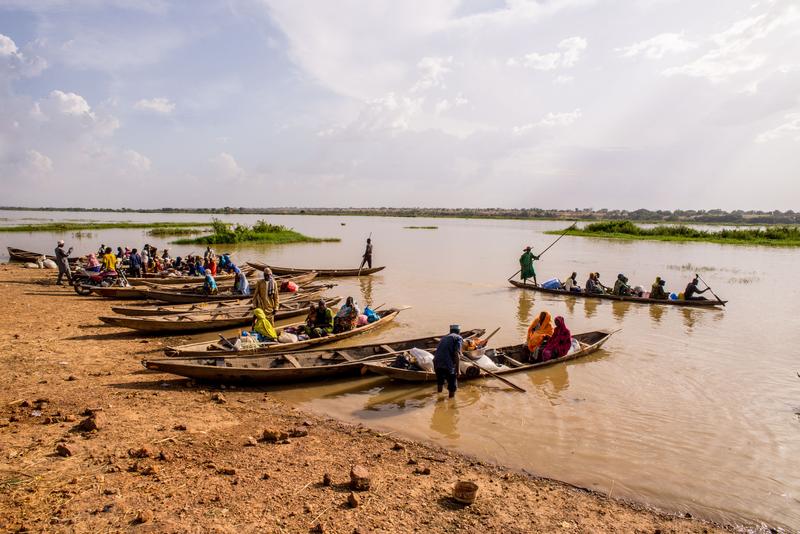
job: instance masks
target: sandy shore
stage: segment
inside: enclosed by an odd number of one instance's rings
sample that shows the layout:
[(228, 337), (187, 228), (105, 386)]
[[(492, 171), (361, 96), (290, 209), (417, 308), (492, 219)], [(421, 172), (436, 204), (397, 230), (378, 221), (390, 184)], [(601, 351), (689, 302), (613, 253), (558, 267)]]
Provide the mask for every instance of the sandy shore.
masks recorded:
[[(302, 412), (255, 389), (217, 388), (143, 370), (140, 359), (155, 356), (176, 338), (149, 338), (100, 324), (96, 316), (109, 313), (111, 301), (78, 296), (68, 287), (54, 286), (55, 274), (4, 264), (0, 266), (3, 318), (0, 334), (0, 373), (6, 386), (0, 390), (0, 530), (15, 532), (99, 532), (127, 530), (154, 532), (506, 532), (728, 532), (726, 528), (698, 520), (665, 514), (547, 479), (536, 478), (430, 446)], [(456, 480), (475, 480), (480, 486), (477, 503), (464, 508), (449, 498)], [(358, 464), (369, 472), (370, 489), (350, 495), (350, 470)], [(266, 430), (290, 435), (278, 444), (261, 439)], [(322, 483), (327, 473), (331, 485)]]

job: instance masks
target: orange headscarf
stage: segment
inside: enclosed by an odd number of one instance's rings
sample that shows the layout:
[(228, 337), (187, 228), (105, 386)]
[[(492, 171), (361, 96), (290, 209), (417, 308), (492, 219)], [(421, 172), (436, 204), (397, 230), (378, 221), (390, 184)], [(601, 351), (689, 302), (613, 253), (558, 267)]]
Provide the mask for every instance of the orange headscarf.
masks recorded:
[[(527, 344), (529, 351), (534, 352), (544, 340), (545, 337), (552, 336), (554, 332), (554, 328), (550, 312), (544, 311), (537, 316), (528, 328), (527, 337)], [(543, 314), (545, 320), (541, 320)]]

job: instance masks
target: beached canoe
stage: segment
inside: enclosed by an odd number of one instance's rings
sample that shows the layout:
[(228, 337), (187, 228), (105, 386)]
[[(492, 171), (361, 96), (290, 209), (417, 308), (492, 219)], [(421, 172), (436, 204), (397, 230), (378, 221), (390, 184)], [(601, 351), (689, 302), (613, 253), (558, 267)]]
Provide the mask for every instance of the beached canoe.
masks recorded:
[[(263, 356), (212, 356), (196, 358), (172, 358), (141, 361), (144, 367), (150, 370), (169, 373), (197, 380), (221, 383), (280, 384), (289, 384), (302, 381), (338, 378), (345, 376), (359, 376), (363, 362), (373, 359), (386, 357), (386, 353), (407, 350), (415, 347), (430, 351), (434, 351), (440, 339), (439, 335), (421, 338), (391, 341), (371, 344), (350, 346), (337, 349), (319, 350), (274, 354)], [(462, 337), (477, 337), (483, 335), (484, 329), (463, 331)]]
[[(313, 346), (332, 343), (380, 328), (388, 324), (396, 318), (402, 309), (389, 309), (377, 312), (381, 319), (374, 322), (348, 331), (317, 338), (312, 338), (291, 343), (260, 343), (256, 347), (239, 350), (224, 346), (221, 340), (213, 341), (198, 342), (166, 348), (164, 352), (167, 356), (192, 357), (244, 355), (257, 355), (298, 350)], [(286, 327), (299, 327), (305, 323), (297, 323), (278, 328), (276, 330), (279, 336)]]
[(728, 301), (708, 300), (683, 300), (655, 299), (630, 296), (620, 296), (609, 294), (600, 294), (581, 292), (571, 292), (558, 289), (546, 289), (532, 284), (510, 279), (508, 280), (513, 286), (524, 289), (555, 295), (580, 298), (593, 298), (642, 304), (650, 304), (680, 306), (699, 307), (711, 307), (722, 306)]
[[(498, 370), (491, 369), (495, 374), (502, 375), (527, 371), (560, 363), (584, 357), (600, 349), (613, 333), (603, 330), (584, 333), (572, 336), (580, 342), (581, 349), (569, 355), (543, 362), (531, 363), (523, 363), (527, 349), (521, 344), (494, 349), (487, 349), (485, 353), (496, 365), (503, 366)], [(435, 373), (417, 369), (407, 369), (394, 367), (390, 365), (397, 360), (397, 355), (364, 363), (365, 370), (398, 380), (415, 382), (436, 381)], [(480, 372), (460, 374), (458, 380), (466, 380), (491, 377), (482, 369)]]
[(92, 292), (102, 297), (119, 300), (139, 300), (148, 298), (149, 290), (146, 288), (126, 286), (125, 287), (113, 286), (83, 286), (90, 288)]
[[(207, 295), (202, 290), (202, 286), (188, 288), (184, 290), (175, 290), (171, 288), (158, 289), (154, 288), (150, 288), (148, 292), (148, 299), (177, 304), (186, 304), (202, 302), (211, 302), (229, 300), (242, 300), (251, 299), (253, 295), (236, 295), (229, 291), (221, 291), (215, 295)], [(330, 284), (320, 284), (308, 285), (316, 277), (316, 273), (305, 273), (300, 275), (283, 277), (277, 282), (291, 281), (298, 285), (299, 289), (297, 293), (305, 293), (314, 292), (332, 287), (334, 287)], [(251, 294), (255, 288), (255, 284), (251, 284)], [(289, 293), (289, 291), (282, 291), (280, 293)]]
[[(98, 318), (106, 324), (155, 333), (175, 333), (196, 332), (212, 330), (221, 330), (253, 324), (253, 312), (251, 307), (234, 310), (208, 313), (198, 312), (185, 314), (137, 317), (123, 316), (102, 316)], [(275, 315), (276, 321), (301, 316), (308, 313), (308, 302), (299, 301), (281, 306)], [(341, 297), (325, 298), (326, 306), (333, 307), (341, 301)]]
[[(48, 259), (55, 261), (55, 256), (32, 252), (8, 246), (7, 249), (10, 261), (14, 261), (36, 263), (38, 259), (44, 256)], [(73, 264), (79, 262), (81, 258), (79, 257), (70, 257), (68, 262)]]
[[(164, 276), (151, 274), (146, 277), (128, 277), (127, 281), (133, 285), (157, 286), (168, 285), (203, 284), (205, 276)], [(214, 277), (217, 283), (234, 280), (234, 274), (222, 274)], [(245, 273), (249, 276), (252, 271)]]
[(385, 269), (385, 266), (371, 268), (357, 269), (312, 269), (294, 268), (280, 267), (269, 265), (259, 262), (248, 262), (248, 265), (257, 270), (263, 271), (263, 268), (270, 267), (274, 275), (288, 275), (312, 272), (316, 272), (319, 277), (346, 277), (362, 275), (370, 275)]
[[(131, 316), (153, 316), (195, 313), (210, 313), (226, 311), (236, 311), (244, 309), (252, 309), (252, 301), (236, 299), (212, 302), (204, 302), (188, 304), (124, 306), (112, 306), (111, 311), (120, 315)], [(317, 291), (303, 292), (282, 295), (280, 300), (282, 304), (301, 302), (307, 304), (318, 299), (327, 289)]]

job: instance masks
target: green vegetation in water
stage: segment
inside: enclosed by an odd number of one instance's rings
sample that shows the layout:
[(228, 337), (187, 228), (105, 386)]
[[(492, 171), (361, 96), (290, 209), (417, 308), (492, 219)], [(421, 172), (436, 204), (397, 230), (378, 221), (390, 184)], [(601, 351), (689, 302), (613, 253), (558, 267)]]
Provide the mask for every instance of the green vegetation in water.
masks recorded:
[(438, 226), (406, 226), (403, 228), (408, 229), (438, 229)]
[(170, 228), (208, 226), (207, 222), (202, 223), (196, 222), (154, 222), (150, 223), (142, 222), (102, 222), (83, 221), (79, 222), (59, 222), (10, 226), (4, 226), (0, 227), (0, 232), (68, 232), (89, 230), (124, 229)]
[[(793, 226), (772, 226), (765, 229), (755, 228), (748, 228), (724, 229), (716, 231), (701, 230), (682, 225), (659, 225), (652, 228), (643, 228), (629, 221), (609, 221), (590, 224), (582, 228), (577, 228), (566, 231), (566, 235), (590, 237), (637, 240), (681, 241), (695, 241), (728, 244), (781, 246), (800, 246), (800, 228)], [(545, 232), (549, 234), (562, 234), (564, 230)]]
[(77, 231), (72, 234), (72, 237), (75, 238), (79, 239), (86, 238), (91, 238), (93, 237), (93, 233), (88, 231)]
[(282, 244), (308, 242), (339, 242), (339, 238), (317, 238), (306, 236), (290, 228), (280, 225), (274, 225), (260, 219), (251, 227), (239, 224), (233, 225), (214, 219), (212, 223), (212, 234), (195, 238), (178, 239), (174, 244), (224, 244), (247, 243), (259, 243)]
[(168, 227), (161, 228), (153, 228), (146, 233), (150, 236), (155, 237), (182, 236), (202, 234), (210, 230), (206, 228), (174, 227), (176, 228)]

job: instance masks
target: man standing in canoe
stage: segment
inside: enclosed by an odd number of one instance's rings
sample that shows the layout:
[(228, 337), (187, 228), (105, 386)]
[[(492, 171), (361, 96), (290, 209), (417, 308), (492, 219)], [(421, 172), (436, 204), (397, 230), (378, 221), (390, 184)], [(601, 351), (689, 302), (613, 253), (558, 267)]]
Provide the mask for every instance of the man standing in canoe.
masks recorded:
[(274, 325), (274, 316), (279, 306), (279, 288), (270, 268), (266, 267), (263, 272), (265, 278), (257, 283), (253, 299), (253, 307), (262, 309), (270, 322)]
[(457, 388), (457, 376), (462, 350), (463, 339), (460, 335), (460, 325), (451, 325), (449, 334), (443, 337), (440, 341), (435, 352), (434, 361), (434, 368), (437, 380), (437, 392), (442, 393), (445, 381), (447, 381), (449, 398), (454, 398)]
[(540, 258), (531, 252), (531, 247), (527, 246), (519, 260), (521, 268), (521, 279), (526, 283), (528, 278), (533, 278), (534, 285), (538, 286), (536, 278), (536, 273), (534, 267), (534, 261)]
[(367, 238), (366, 245), (364, 253), (362, 257), (362, 262), (359, 268), (359, 272), (363, 268), (366, 263), (369, 269), (373, 268), (372, 267), (372, 257), (373, 247), (371, 242), (371, 238)]
[(63, 240), (59, 240), (55, 249), (55, 257), (58, 270), (58, 276), (56, 285), (63, 285), (62, 279), (65, 275), (67, 279), (72, 284), (72, 278), (69, 265), (69, 257), (73, 249), (72, 247), (65, 251), (64, 246), (65, 244)]

